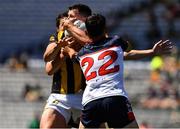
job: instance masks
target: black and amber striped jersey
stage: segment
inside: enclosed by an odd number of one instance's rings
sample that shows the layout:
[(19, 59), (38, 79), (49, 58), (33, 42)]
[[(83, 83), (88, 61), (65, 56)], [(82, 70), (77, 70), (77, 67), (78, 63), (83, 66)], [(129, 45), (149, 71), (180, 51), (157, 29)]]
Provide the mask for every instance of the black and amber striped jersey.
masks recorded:
[[(80, 63), (72, 61), (70, 58), (64, 58), (66, 59), (58, 63), (61, 63), (61, 66), (59, 70), (54, 73), (53, 77), (52, 88), (51, 93), (68, 94), (76, 93), (80, 91), (80, 90), (84, 90), (85, 86), (86, 86), (85, 81), (85, 79), (79, 64)], [(50, 43), (56, 41), (62, 37), (63, 37), (63, 35), (62, 33), (60, 38), (57, 37), (61, 35), (56, 34), (51, 36), (49, 40)]]

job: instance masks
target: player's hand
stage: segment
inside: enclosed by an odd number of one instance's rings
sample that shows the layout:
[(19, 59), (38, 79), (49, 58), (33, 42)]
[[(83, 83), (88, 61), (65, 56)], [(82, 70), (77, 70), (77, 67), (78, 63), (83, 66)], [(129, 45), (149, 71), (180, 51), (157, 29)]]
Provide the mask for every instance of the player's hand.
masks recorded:
[(73, 25), (74, 21), (78, 19), (75, 18), (64, 18), (62, 21), (62, 25), (64, 30), (68, 28), (67, 27), (70, 25)]
[(68, 43), (65, 39), (66, 38), (62, 39), (59, 39), (61, 40), (57, 43), (60, 48), (64, 47), (69, 44)]
[(74, 43), (74, 39), (71, 37), (66, 37), (62, 39), (58, 42), (59, 47), (60, 46), (61, 47), (65, 47), (66, 46)]
[(65, 38), (65, 40), (66, 41), (68, 46), (70, 46), (74, 44), (75, 42), (74, 38), (72, 37), (69, 37)]
[(165, 40), (163, 40), (158, 41), (155, 45), (154, 45), (152, 49), (153, 49), (154, 56), (155, 55), (170, 54), (172, 51), (173, 46), (171, 42), (168, 40), (163, 41)]
[(63, 50), (64, 55), (67, 55), (71, 58), (77, 53), (74, 49), (69, 47), (70, 46), (66, 46)]
[(60, 59), (64, 59), (65, 55), (63, 53), (64, 48), (62, 46), (60, 53), (59, 57), (60, 55)]

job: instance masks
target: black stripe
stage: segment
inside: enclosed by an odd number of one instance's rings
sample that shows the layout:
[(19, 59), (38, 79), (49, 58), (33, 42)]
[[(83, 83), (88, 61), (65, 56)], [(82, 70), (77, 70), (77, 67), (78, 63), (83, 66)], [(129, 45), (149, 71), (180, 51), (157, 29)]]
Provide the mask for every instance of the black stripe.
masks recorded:
[[(86, 80), (83, 73), (81, 73), (81, 89), (84, 90), (85, 90), (86, 84)], [(82, 71), (81, 70), (81, 72), (82, 72)]]
[(55, 74), (54, 72), (52, 86), (51, 93), (60, 93), (61, 83), (61, 76), (60, 72), (62, 71), (58, 70)]
[(74, 93), (75, 86), (74, 81), (74, 74), (73, 63), (70, 58), (67, 58), (66, 61), (67, 76), (67, 93)]

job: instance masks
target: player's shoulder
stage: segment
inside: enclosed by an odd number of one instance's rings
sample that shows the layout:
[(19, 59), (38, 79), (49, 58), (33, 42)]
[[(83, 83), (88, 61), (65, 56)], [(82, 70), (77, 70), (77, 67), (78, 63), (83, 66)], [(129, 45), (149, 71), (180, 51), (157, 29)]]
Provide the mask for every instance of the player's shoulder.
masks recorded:
[(58, 34), (54, 33), (50, 35), (49, 38), (49, 43), (56, 42), (57, 40), (57, 35)]
[(112, 36), (110, 41), (113, 43), (118, 43), (120, 45), (122, 43), (126, 43), (126, 42), (122, 37), (118, 35), (113, 35), (115, 36)]
[(86, 55), (87, 54), (101, 50), (103, 48), (108, 48), (115, 45), (115, 41), (120, 37), (115, 36), (117, 37), (112, 36), (114, 37), (108, 37), (103, 39), (96, 42), (95, 42), (88, 44), (84, 45), (78, 53), (78, 56)]
[(116, 35), (114, 37), (113, 35), (112, 41), (113, 45), (121, 46), (122, 50), (125, 51), (126, 51), (129, 45), (128, 41), (127, 41), (120, 36)]

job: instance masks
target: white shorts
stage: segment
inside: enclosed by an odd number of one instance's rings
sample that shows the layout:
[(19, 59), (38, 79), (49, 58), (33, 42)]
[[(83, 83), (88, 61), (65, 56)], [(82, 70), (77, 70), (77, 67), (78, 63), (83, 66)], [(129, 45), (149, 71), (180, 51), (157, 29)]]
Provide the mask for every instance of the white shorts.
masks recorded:
[(52, 93), (49, 97), (47, 101), (47, 103), (45, 107), (45, 109), (50, 108), (54, 109), (60, 113), (62, 115), (63, 115), (66, 121), (66, 123), (68, 123), (72, 115), (73, 120), (75, 120), (76, 121), (80, 116), (81, 111), (82, 107), (81, 100), (82, 102), (82, 94), (83, 94), (81, 91), (80, 93), (74, 94), (60, 94)]

